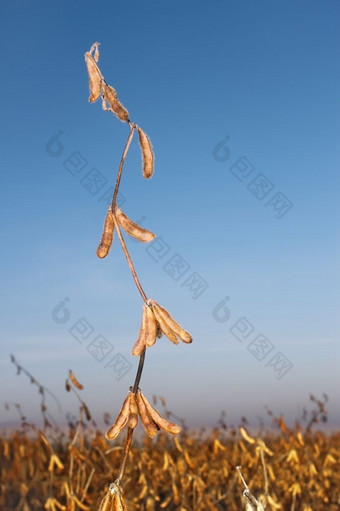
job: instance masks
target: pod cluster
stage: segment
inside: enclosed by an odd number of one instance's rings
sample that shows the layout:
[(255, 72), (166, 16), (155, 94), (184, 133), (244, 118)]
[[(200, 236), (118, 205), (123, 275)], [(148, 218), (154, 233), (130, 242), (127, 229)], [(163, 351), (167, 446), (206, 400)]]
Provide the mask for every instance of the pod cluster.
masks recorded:
[[(120, 120), (124, 122), (130, 123), (129, 114), (127, 110), (118, 99), (118, 95), (113, 86), (107, 84), (98, 66), (99, 56), (99, 42), (94, 43), (89, 51), (85, 53), (85, 61), (87, 68), (89, 79), (89, 88), (90, 92), (89, 101), (91, 103), (97, 101), (101, 95), (102, 101), (102, 106), (103, 110), (112, 112)], [(149, 138), (145, 132), (140, 127), (135, 125), (137, 127), (142, 158), (142, 169), (144, 178), (148, 179), (153, 175), (154, 165), (154, 156), (152, 146)]]
[(115, 482), (116, 483), (111, 483), (108, 491), (104, 497), (100, 505), (99, 511), (127, 511), (128, 509), (124, 499), (122, 495), (122, 490), (119, 484)]
[(191, 343), (192, 339), (191, 334), (182, 328), (172, 317), (167, 310), (160, 306), (157, 302), (149, 298), (143, 306), (142, 320), (138, 338), (133, 348), (132, 353), (135, 356), (139, 356), (145, 348), (153, 346), (158, 338), (164, 334), (170, 341), (177, 345), (180, 340), (186, 343)]
[(149, 437), (153, 438), (161, 428), (171, 434), (177, 434), (181, 432), (181, 427), (161, 416), (157, 410), (150, 404), (146, 397), (142, 393), (140, 389), (135, 393), (130, 391), (127, 396), (117, 417), (115, 422), (109, 429), (106, 434), (107, 439), (111, 440), (115, 439), (126, 425), (130, 428), (134, 428), (137, 426), (139, 417), (144, 428)]
[(114, 224), (115, 218), (119, 225), (119, 226), (123, 228), (125, 232), (139, 241), (144, 242), (151, 242), (156, 236), (150, 231), (141, 227), (130, 219), (122, 212), (117, 205), (115, 209), (115, 213), (113, 213), (111, 204), (110, 205), (105, 219), (101, 239), (98, 247), (96, 253), (99, 258), (103, 258), (107, 256), (112, 245), (114, 232)]

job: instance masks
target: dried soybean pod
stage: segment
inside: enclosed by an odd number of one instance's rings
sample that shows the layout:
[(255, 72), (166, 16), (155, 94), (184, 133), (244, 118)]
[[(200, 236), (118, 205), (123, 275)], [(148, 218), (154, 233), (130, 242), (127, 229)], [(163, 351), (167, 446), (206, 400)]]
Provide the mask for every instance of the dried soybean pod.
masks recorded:
[(100, 259), (106, 257), (109, 252), (113, 239), (114, 225), (114, 221), (111, 206), (109, 206), (107, 214), (105, 219), (102, 236), (99, 245), (97, 249), (96, 254)]
[(179, 344), (179, 341), (176, 335), (166, 322), (165, 322), (163, 317), (160, 315), (159, 311), (156, 306), (156, 302), (152, 302), (152, 308), (157, 322), (163, 334), (172, 342), (177, 345)]
[(159, 430), (159, 428), (154, 422), (149, 415), (144, 402), (142, 398), (141, 393), (139, 390), (136, 395), (137, 404), (140, 417), (144, 428), (147, 434), (152, 438), (156, 435)]
[(154, 156), (152, 146), (149, 138), (143, 130), (139, 127), (137, 127), (138, 131), (140, 147), (141, 147), (142, 158), (143, 166), (143, 177), (147, 179), (153, 175), (154, 165)]
[(108, 491), (102, 500), (99, 509), (99, 511), (112, 511), (113, 498), (110, 492), (111, 491)]
[[(99, 69), (96, 63), (99, 58), (98, 43), (95, 43), (92, 47), (90, 51), (85, 53), (85, 60), (89, 77), (89, 87), (90, 93), (89, 102), (93, 102), (97, 100), (100, 96), (102, 90), (102, 86), (103, 78)], [(94, 58), (94, 60), (92, 56), (92, 51), (96, 44), (96, 48)]]
[(106, 434), (106, 438), (110, 440), (111, 440), (117, 437), (120, 432), (124, 427), (128, 421), (129, 413), (130, 397), (130, 393), (129, 393), (124, 402), (115, 422), (109, 429)]
[[(103, 100), (102, 105), (104, 110), (108, 110), (113, 112), (118, 118), (124, 122), (129, 122), (129, 114), (128, 112), (118, 99), (117, 92), (113, 87), (108, 85), (105, 82), (103, 85), (103, 90), (104, 90), (102, 98)], [(107, 105), (108, 102), (109, 108)]]
[(69, 383), (68, 379), (66, 379), (65, 383), (65, 387), (67, 392), (70, 392), (71, 388), (70, 384)]
[(72, 371), (73, 370), (69, 370), (69, 377), (71, 380), (73, 384), (77, 389), (82, 390), (84, 388), (82, 384), (80, 384), (80, 383), (77, 379)]
[(146, 304), (145, 306), (146, 314), (146, 326), (145, 343), (147, 347), (151, 347), (156, 342), (157, 336), (157, 329), (158, 325), (156, 319), (152, 310), (150, 306)]
[(138, 422), (138, 410), (135, 393), (132, 392), (130, 396), (129, 418), (129, 424), (128, 424), (130, 428), (134, 428), (137, 426)]
[(178, 425), (174, 423), (169, 421), (160, 415), (156, 409), (151, 405), (145, 396), (144, 396), (141, 391), (141, 397), (144, 402), (146, 408), (152, 420), (162, 429), (166, 431), (171, 434), (176, 434), (180, 433), (181, 429), (182, 428)]
[(121, 494), (116, 494), (114, 497), (114, 504), (112, 508), (112, 511), (127, 511), (128, 509), (124, 500)]
[(146, 328), (145, 330), (146, 322), (146, 314), (145, 305), (143, 305), (143, 309), (141, 327), (140, 326), (139, 336), (133, 348), (132, 353), (133, 356), (137, 356), (141, 355), (141, 354), (146, 347), (145, 338)]
[(148, 242), (152, 241), (156, 236), (150, 231), (141, 227), (137, 224), (131, 220), (122, 212), (117, 205), (116, 212), (116, 217), (118, 222), (123, 229), (131, 236), (137, 239), (142, 242)]
[(74, 500), (75, 504), (77, 504), (78, 508), (79, 508), (84, 511), (90, 511), (90, 507), (86, 505), (79, 500), (76, 495), (73, 495), (72, 499)]
[(242, 436), (248, 443), (253, 444), (255, 443), (255, 439), (250, 436), (247, 431), (242, 425), (239, 429)]
[(175, 334), (177, 336), (184, 342), (187, 343), (191, 343), (192, 339), (191, 334), (182, 328), (171, 316), (165, 309), (155, 302), (153, 304), (155, 312), (157, 311), (158, 316), (163, 318), (164, 321), (170, 328)]

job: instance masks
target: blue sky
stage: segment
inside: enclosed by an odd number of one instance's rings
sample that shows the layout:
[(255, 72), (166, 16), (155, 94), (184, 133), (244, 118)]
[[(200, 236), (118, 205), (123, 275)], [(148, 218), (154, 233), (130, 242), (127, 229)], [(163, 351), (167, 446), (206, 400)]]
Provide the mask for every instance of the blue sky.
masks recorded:
[[(340, 151), (339, 90), (339, 3), (335, 1), (228, 1), (209, 2), (100, 2), (10, 2), (1, 5), (2, 69), (1, 161), (2, 171), (2, 298), (1, 369), (6, 385), (2, 385), (0, 401), (21, 402), (29, 419), (38, 416), (38, 395), (9, 363), (9, 352), (58, 396), (65, 412), (77, 406), (63, 388), (68, 369), (72, 368), (85, 386), (84, 397), (98, 419), (105, 409), (114, 415), (133, 380), (138, 361), (130, 354), (138, 333), (142, 304), (116, 239), (108, 260), (98, 260), (95, 255), (106, 211), (105, 193), (112, 186), (129, 128), (97, 104), (88, 104), (88, 81), (83, 55), (96, 40), (101, 43), (100, 67), (108, 83), (115, 87), (131, 118), (149, 134), (155, 151), (155, 174), (151, 181), (143, 181), (138, 143), (134, 140), (124, 170), (121, 188), (122, 210), (157, 234), (159, 244), (149, 247), (126, 240), (147, 295), (155, 299), (194, 335), (194, 344), (175, 347), (164, 337), (148, 352), (141, 387), (146, 395), (165, 395), (170, 408), (193, 424), (214, 424), (224, 408), (229, 422), (237, 423), (243, 414), (256, 424), (256, 416), (265, 416), (265, 405), (293, 420), (308, 401), (308, 394), (328, 393), (331, 424), (338, 425), (340, 418), (335, 388), (339, 383), (338, 372), (339, 248), (338, 207)], [(105, 338), (112, 351), (101, 361), (96, 360), (90, 348), (97, 338)], [(114, 356), (123, 356), (133, 367), (123, 376), (107, 365)], [(103, 186), (97, 190), (88, 180), (96, 172)], [(66, 298), (67, 311), (58, 313), (56, 307)], [(13, 419), (15, 413), (2, 411), (2, 421)], [(83, 162), (76, 173), (72, 165), (77, 157)], [(266, 345), (267, 354), (256, 347)], [(86, 331), (80, 339), (81, 325)], [(279, 371), (286, 364), (287, 372)]]

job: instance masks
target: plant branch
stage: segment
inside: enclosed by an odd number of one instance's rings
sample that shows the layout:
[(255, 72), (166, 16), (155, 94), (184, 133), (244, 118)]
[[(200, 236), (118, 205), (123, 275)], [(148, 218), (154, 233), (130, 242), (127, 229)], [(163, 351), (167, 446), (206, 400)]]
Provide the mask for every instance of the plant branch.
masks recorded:
[(123, 167), (133, 136), (136, 126), (135, 124), (131, 123), (129, 123), (130, 127), (130, 132), (127, 139), (121, 159), (119, 167), (117, 176), (116, 183), (112, 199), (112, 212), (114, 213), (115, 209), (117, 196), (119, 188), (122, 173)]
[(126, 245), (123, 237), (117, 220), (115, 216), (114, 211), (113, 213), (114, 225), (117, 231), (118, 236), (125, 256), (126, 258), (131, 272), (136, 285), (145, 303), (146, 301), (147, 303), (147, 297), (141, 285), (136, 272)]

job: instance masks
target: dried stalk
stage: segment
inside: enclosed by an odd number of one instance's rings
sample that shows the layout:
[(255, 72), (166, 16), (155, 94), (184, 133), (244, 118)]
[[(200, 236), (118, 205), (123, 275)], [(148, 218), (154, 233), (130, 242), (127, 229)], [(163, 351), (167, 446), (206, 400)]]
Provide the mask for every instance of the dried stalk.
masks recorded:
[(151, 142), (147, 134), (138, 126), (130, 121), (128, 112), (119, 101), (116, 90), (111, 86), (107, 84), (98, 66), (99, 54), (99, 43), (94, 43), (88, 53), (84, 54), (89, 74), (90, 102), (96, 101), (102, 92), (102, 106), (105, 111), (110, 111), (122, 121), (128, 123), (130, 129), (120, 161), (111, 204), (105, 220), (103, 233), (96, 255), (101, 258), (108, 256), (113, 239), (114, 230), (116, 230), (125, 257), (136, 286), (144, 302), (142, 327), (140, 331), (138, 348), (133, 349), (132, 354), (140, 357), (134, 384), (130, 389), (115, 423), (109, 429), (106, 436), (110, 439), (115, 439), (127, 424), (128, 428), (122, 454), (120, 466), (116, 480), (111, 485), (100, 506), (101, 511), (108, 509), (125, 509), (126, 505), (123, 498), (120, 483), (123, 477), (132, 442), (134, 429), (138, 422), (138, 414), (146, 431), (150, 436), (154, 436), (161, 428), (172, 434), (178, 434), (181, 429), (178, 425), (167, 420), (159, 414), (142, 394), (139, 387), (145, 360), (146, 348), (150, 349), (156, 342), (156, 338), (165, 335), (175, 344), (179, 344), (179, 339), (186, 343), (190, 343), (192, 339), (190, 334), (186, 331), (173, 319), (169, 313), (153, 300), (148, 298), (142, 287), (123, 236), (121, 229), (142, 242), (151, 242), (154, 238), (154, 234), (150, 231), (143, 229), (125, 215), (118, 207), (116, 203), (122, 176), (123, 169), (127, 154), (131, 144), (135, 130), (137, 129), (141, 151), (143, 177), (148, 179), (153, 175), (154, 165), (154, 157)]

